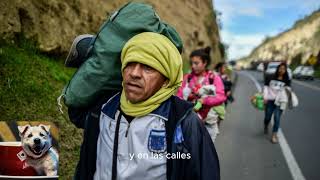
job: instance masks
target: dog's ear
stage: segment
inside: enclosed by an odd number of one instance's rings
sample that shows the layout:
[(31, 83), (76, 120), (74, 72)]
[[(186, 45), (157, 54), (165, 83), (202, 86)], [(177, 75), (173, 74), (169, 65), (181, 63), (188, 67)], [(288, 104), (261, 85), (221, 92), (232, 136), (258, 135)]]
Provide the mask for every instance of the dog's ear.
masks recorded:
[(48, 133), (46, 134), (50, 134), (50, 128), (51, 126), (50, 125), (46, 125), (40, 124), (39, 127), (40, 127)]
[(20, 137), (22, 137), (27, 130), (31, 127), (30, 125), (27, 125), (23, 126), (18, 126), (19, 134)]

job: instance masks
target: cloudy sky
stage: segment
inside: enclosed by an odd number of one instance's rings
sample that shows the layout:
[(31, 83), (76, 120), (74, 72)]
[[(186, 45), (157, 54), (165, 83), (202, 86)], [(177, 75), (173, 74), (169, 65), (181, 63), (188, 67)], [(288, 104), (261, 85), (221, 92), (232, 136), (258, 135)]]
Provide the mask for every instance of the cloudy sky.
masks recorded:
[(229, 44), (228, 55), (228, 59), (236, 59), (248, 55), (254, 47), (260, 44), (266, 36), (273, 36), (293, 26), (295, 21), (302, 18), (306, 15), (308, 15), (315, 10), (320, 8), (320, 0), (246, 0), (213, 0), (215, 9), (222, 13), (220, 17), (222, 24), (222, 31), (220, 31), (223, 42)]

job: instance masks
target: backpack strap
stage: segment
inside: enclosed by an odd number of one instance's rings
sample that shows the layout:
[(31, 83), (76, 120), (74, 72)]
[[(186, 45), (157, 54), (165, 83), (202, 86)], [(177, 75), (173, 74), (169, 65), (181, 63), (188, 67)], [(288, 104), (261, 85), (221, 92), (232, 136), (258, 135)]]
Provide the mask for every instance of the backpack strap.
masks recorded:
[(214, 79), (211, 77), (209, 77), (209, 84), (214, 84)]
[(187, 75), (187, 83), (189, 84), (192, 78), (192, 74), (188, 74), (190, 75)]
[[(171, 151), (173, 150), (172, 146), (173, 144), (174, 135), (177, 125), (178, 121), (184, 116), (187, 111), (193, 107), (192, 103), (182, 100), (179, 98), (175, 96), (172, 96), (171, 99), (171, 105), (168, 121), (165, 121), (166, 136), (167, 146), (167, 153), (176, 153)], [(171, 159), (167, 159), (167, 167), (166, 165), (167, 171), (167, 180), (170, 180), (171, 178), (173, 166), (173, 160), (170, 158)]]
[[(174, 133), (177, 123), (178, 119), (176, 116), (176, 103), (174, 99), (175, 98), (171, 98), (171, 109), (169, 115), (168, 121), (165, 122), (166, 135), (167, 147), (167, 153), (173, 153), (172, 150), (172, 145)], [(168, 180), (171, 179), (171, 174), (173, 163), (172, 159), (167, 159), (167, 164), (166, 169), (167, 167), (167, 171), (166, 175)]]
[(209, 75), (209, 80), (208, 78), (209, 82), (210, 85), (214, 84), (214, 77), (215, 75), (212, 71)]
[(116, 180), (117, 178), (117, 158), (118, 146), (119, 132), (120, 124), (122, 113), (120, 110), (117, 118), (115, 133), (113, 148), (113, 152), (112, 165), (112, 180)]

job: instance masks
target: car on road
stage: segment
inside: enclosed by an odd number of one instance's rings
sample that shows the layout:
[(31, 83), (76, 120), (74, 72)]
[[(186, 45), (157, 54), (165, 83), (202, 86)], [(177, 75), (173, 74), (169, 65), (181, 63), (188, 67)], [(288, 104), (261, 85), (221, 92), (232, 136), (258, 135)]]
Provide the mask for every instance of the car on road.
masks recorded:
[[(271, 62), (270, 62), (266, 65), (267, 67), (265, 71), (264, 72), (264, 80), (265, 82), (271, 78), (273, 78), (271, 77), (275, 74), (277, 67), (283, 62), (279, 61), (273, 61)], [(287, 66), (287, 70), (289, 77), (290, 81), (292, 78), (292, 70), (288, 67)]]
[(311, 66), (298, 66), (293, 72), (293, 78), (298, 79), (313, 80), (314, 78), (314, 68)]
[(257, 71), (263, 72), (264, 70), (264, 65), (265, 64), (261, 63), (257, 66)]
[(297, 76), (297, 74), (298, 76), (304, 66), (298, 66), (294, 69), (293, 74), (293, 78), (296, 78)]

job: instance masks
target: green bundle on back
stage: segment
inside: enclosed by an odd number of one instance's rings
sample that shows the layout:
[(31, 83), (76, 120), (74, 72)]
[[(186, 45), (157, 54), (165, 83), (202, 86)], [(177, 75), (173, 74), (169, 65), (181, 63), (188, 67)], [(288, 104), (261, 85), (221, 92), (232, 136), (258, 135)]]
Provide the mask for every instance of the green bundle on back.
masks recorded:
[(181, 39), (175, 29), (169, 25), (161, 21), (159, 17), (151, 6), (140, 3), (128, 3), (113, 14), (101, 27), (93, 42), (93, 46), (89, 56), (80, 67), (69, 82), (64, 91), (64, 96), (65, 104), (69, 107), (86, 107), (91, 105), (101, 97), (105, 93), (112, 90), (121, 90), (122, 88), (121, 64), (120, 57), (122, 48), (129, 39), (138, 34), (144, 32), (154, 32), (162, 34), (170, 39), (180, 52), (181, 53), (183, 45)]

